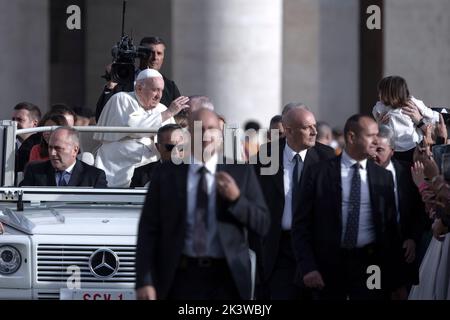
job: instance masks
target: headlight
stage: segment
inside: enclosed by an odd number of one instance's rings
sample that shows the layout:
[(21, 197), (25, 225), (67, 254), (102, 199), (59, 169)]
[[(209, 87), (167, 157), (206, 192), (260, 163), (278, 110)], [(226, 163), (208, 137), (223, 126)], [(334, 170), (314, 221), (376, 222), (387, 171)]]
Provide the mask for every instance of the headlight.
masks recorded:
[(21, 264), (21, 256), (19, 252), (15, 247), (7, 245), (0, 247), (0, 274), (5, 275), (13, 274), (14, 273), (20, 268)]

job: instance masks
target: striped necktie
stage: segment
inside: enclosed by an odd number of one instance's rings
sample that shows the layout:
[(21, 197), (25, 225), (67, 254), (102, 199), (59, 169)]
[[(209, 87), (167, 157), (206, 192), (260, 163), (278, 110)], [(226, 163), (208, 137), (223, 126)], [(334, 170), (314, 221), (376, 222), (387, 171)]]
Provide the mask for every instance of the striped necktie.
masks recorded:
[(58, 182), (58, 186), (67, 186), (67, 182), (65, 177), (69, 174), (67, 171), (58, 171), (59, 177)]

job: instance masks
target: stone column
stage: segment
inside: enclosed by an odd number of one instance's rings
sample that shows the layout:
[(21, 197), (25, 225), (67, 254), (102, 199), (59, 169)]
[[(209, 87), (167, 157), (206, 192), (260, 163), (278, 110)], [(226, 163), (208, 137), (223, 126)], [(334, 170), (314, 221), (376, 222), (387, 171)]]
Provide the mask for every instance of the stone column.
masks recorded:
[(2, 91), (0, 98), (0, 119), (10, 119), (13, 108), (18, 102), (27, 101), (38, 105), (43, 111), (47, 110), (49, 87), (49, 31), (48, 0), (37, 0), (33, 1), (19, 0), (12, 1), (0, 0), (0, 28), (2, 35), (2, 41), (0, 59), (0, 87)]
[(417, 0), (385, 0), (384, 9), (385, 27), (384, 31), (385, 41), (385, 75), (400, 75), (407, 81), (411, 94), (424, 102), (427, 106), (450, 106), (450, 21), (449, 17), (450, 7), (450, 1), (444, 0), (421, 1)]
[(263, 127), (267, 127), (270, 118), (278, 112), (281, 102), (282, 17), (282, 0), (172, 0), (173, 68), (174, 79), (184, 95), (202, 94), (208, 96), (212, 99), (218, 113), (224, 115), (227, 122), (241, 125), (248, 119), (257, 120)]
[(358, 0), (285, 0), (283, 10), (284, 14), (283, 25), (283, 104), (290, 102), (302, 102), (309, 106), (315, 114), (317, 119), (327, 121), (333, 126), (343, 126), (346, 119), (351, 115), (359, 111), (358, 99), (359, 95), (359, 54), (359, 5)]

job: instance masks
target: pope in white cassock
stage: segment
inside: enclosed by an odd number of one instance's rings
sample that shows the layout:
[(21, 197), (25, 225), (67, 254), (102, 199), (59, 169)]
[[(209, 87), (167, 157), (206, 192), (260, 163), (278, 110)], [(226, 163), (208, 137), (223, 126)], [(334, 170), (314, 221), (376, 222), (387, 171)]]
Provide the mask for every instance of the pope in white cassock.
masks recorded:
[[(112, 96), (103, 109), (98, 121), (97, 126), (110, 126), (140, 128), (153, 128), (157, 129), (163, 125), (175, 122), (173, 116), (188, 106), (189, 97), (181, 96), (174, 100), (168, 108), (160, 103), (164, 86), (164, 81), (162, 75), (154, 69), (145, 69), (137, 75), (134, 92), (120, 92)], [(134, 168), (156, 160), (158, 153), (152, 139), (153, 134), (145, 133), (104, 133), (100, 132), (94, 134), (94, 139), (102, 142), (95, 159), (95, 166), (105, 171), (109, 187), (129, 187)]]

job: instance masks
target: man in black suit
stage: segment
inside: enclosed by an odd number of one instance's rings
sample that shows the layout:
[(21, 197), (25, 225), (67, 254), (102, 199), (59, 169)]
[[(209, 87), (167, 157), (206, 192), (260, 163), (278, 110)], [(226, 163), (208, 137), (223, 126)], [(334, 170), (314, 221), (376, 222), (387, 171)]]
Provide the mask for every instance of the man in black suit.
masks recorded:
[[(332, 148), (316, 142), (317, 131), (315, 116), (304, 106), (299, 106), (288, 110), (282, 117), (282, 122), (286, 137), (266, 145), (269, 157), (273, 143), (278, 143), (278, 164), (277, 172), (273, 175), (267, 175), (261, 174), (261, 167), (268, 167), (258, 162), (255, 167), (262, 190), (271, 215), (271, 225), (268, 233), (262, 240), (260, 248), (256, 250), (259, 264), (259, 274), (265, 297), (272, 299), (297, 299), (302, 297), (301, 290), (294, 282), (296, 267), (296, 262), (292, 248), (291, 231), (292, 212), (294, 212), (294, 206), (301, 205), (297, 202), (298, 194), (305, 172), (309, 170), (310, 166), (320, 161), (334, 157), (334, 152)], [(296, 158), (300, 157), (296, 168)]]
[(400, 235), (404, 252), (402, 268), (402, 276), (404, 276), (404, 285), (395, 292), (393, 298), (400, 300), (407, 300), (408, 296), (408, 288), (412, 285), (417, 285), (419, 281), (419, 266), (416, 256), (416, 248), (425, 230), (427, 216), (425, 213), (424, 204), (411, 176), (411, 171), (409, 163), (392, 158), (394, 154), (394, 143), (392, 130), (386, 126), (380, 126), (378, 136), (376, 153), (374, 159), (376, 163), (392, 173), (394, 180), (397, 213), (396, 217), (400, 228)]
[[(23, 129), (32, 128), (38, 126), (41, 116), (41, 112), (39, 108), (35, 105), (31, 103), (25, 102), (21, 102), (15, 106), (13, 111), (12, 120), (17, 122), (17, 129)], [(15, 172), (22, 172), (29, 160), (30, 153), (33, 146), (41, 141), (41, 133), (29, 133), (27, 134), (22, 134), (17, 136), (16, 143)]]
[(270, 217), (254, 172), (250, 166), (241, 164), (220, 164), (218, 153), (218, 142), (222, 136), (217, 115), (213, 112), (203, 108), (191, 114), (189, 126), (191, 137), (191, 164), (176, 165), (171, 162), (161, 164), (153, 177), (142, 213), (139, 225), (136, 260), (136, 291), (138, 299), (251, 299), (251, 270), (247, 233), (251, 231), (262, 236), (268, 231)]
[(160, 157), (159, 161), (152, 162), (140, 167), (135, 168), (131, 182), (130, 187), (144, 187), (151, 179), (153, 173), (159, 166), (162, 162), (171, 161), (172, 157), (183, 158), (184, 154), (183, 149), (183, 135), (181, 126), (174, 124), (168, 124), (159, 128), (157, 134), (157, 141), (155, 145), (159, 153)]
[(19, 186), (77, 186), (103, 188), (107, 187), (106, 177), (104, 171), (89, 165), (76, 159), (79, 149), (79, 139), (78, 132), (72, 128), (62, 127), (54, 131), (49, 138), (49, 160), (44, 162), (29, 163), (25, 171), (24, 179)]
[(330, 159), (313, 166), (306, 172), (299, 199), (300, 204), (294, 214), (292, 232), (294, 250), (299, 268), (299, 278), (306, 286), (315, 290), (315, 296), (320, 299), (380, 299), (388, 297), (389, 293), (398, 288), (401, 247), (398, 235), (392, 174), (368, 159), (376, 150), (378, 127), (375, 121), (368, 116), (354, 115), (347, 120), (344, 131), (347, 146), (341, 156)]

